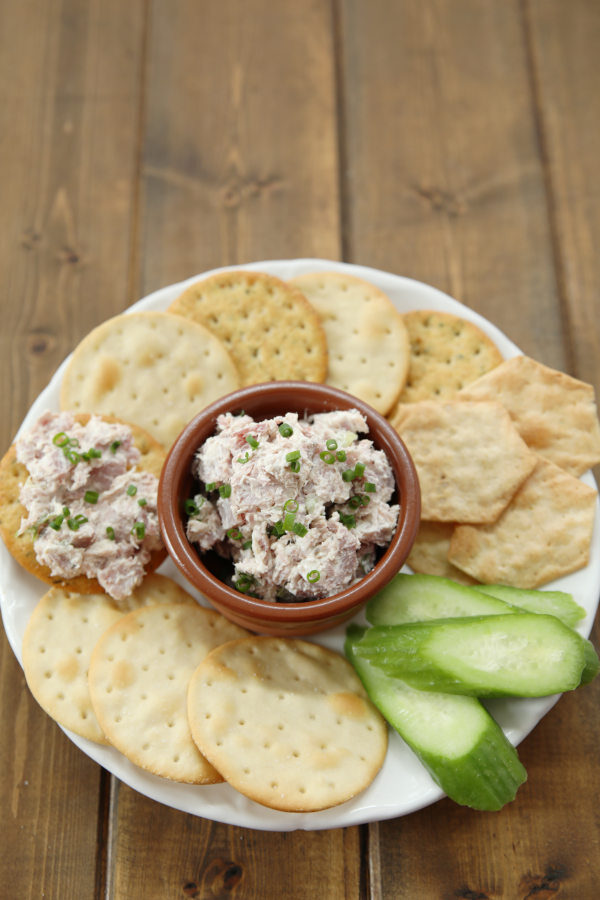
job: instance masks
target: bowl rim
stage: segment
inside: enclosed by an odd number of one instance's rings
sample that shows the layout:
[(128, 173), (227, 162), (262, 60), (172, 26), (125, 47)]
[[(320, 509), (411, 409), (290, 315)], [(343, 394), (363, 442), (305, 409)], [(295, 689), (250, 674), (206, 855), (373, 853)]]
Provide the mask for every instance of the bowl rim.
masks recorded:
[[(281, 625), (306, 624), (340, 616), (349, 610), (357, 608), (377, 590), (381, 589), (400, 570), (410, 551), (419, 526), (420, 516), (420, 488), (415, 465), (404, 442), (388, 421), (370, 405), (345, 391), (320, 383), (287, 380), (258, 383), (226, 394), (203, 409), (187, 424), (169, 449), (161, 473), (158, 490), (158, 512), (161, 532), (168, 554), (182, 574), (212, 603), (237, 615)], [(330, 411), (355, 408), (366, 418), (369, 428), (368, 438), (372, 440), (377, 448), (384, 450), (393, 470), (398, 494), (402, 499), (397, 527), (391, 541), (373, 569), (356, 583), (336, 594), (324, 598), (286, 603), (276, 603), (249, 596), (228, 586), (209, 571), (185, 534), (184, 518), (181, 508), (183, 486), (190, 477), (192, 459), (199, 446), (216, 430), (216, 418), (223, 413), (243, 409), (249, 401), (283, 407), (276, 399), (292, 392), (301, 392), (309, 398), (290, 411), (299, 413), (302, 406), (306, 415), (311, 415), (310, 399), (330, 404)], [(284, 414), (289, 411), (281, 412), (257, 413), (257, 420)], [(371, 431), (374, 423), (376, 434)]]

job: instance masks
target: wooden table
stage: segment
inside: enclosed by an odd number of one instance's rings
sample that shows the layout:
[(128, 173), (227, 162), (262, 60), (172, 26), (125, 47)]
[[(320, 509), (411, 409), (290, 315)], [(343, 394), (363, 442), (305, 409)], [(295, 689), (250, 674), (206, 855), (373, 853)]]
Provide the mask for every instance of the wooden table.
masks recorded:
[[(600, 387), (600, 295), (599, 80), (600, 6), (593, 0), (282, 0), (128, 0), (4, 0), (0, 5), (0, 94), (1, 450), (8, 446), (26, 410), (63, 358), (93, 326), (155, 288), (213, 267), (262, 259), (317, 256), (368, 264), (434, 284), (492, 320), (528, 354)], [(369, 825), (322, 832), (268, 833), (221, 825), (165, 808), (117, 782), (76, 748), (33, 701), (5, 638), (0, 655), (0, 790), (1, 794), (0, 889), (1, 898), (294, 898), (592, 899), (600, 893), (599, 683), (564, 697), (519, 748), (530, 777), (514, 803), (499, 813), (477, 813), (444, 800), (412, 815)]]

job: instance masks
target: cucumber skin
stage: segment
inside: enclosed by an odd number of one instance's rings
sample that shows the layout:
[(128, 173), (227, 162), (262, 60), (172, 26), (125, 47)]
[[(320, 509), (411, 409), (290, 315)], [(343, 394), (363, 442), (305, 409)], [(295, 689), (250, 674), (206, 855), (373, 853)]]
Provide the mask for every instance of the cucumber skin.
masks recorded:
[[(459, 804), (483, 811), (496, 811), (515, 798), (517, 790), (527, 777), (526, 771), (519, 759), (515, 749), (505, 736), (502, 730), (477, 699), (473, 698), (473, 703), (478, 705), (487, 720), (469, 752), (456, 759), (449, 759), (441, 753), (437, 754), (422, 750), (412, 736), (408, 735), (393, 704), (402, 703), (403, 680), (387, 675), (356, 654), (356, 646), (366, 629), (352, 624), (347, 630), (345, 652), (374, 704), (417, 756), (434, 780), (450, 798)], [(391, 687), (395, 692), (392, 700), (386, 699)], [(423, 702), (428, 704), (427, 693), (423, 692)]]
[[(451, 598), (453, 610), (444, 617), (451, 618), (486, 615), (520, 613), (551, 614), (571, 628), (585, 615), (585, 610), (574, 601), (571, 595), (564, 592), (527, 590), (501, 585), (487, 585), (465, 586), (443, 577), (433, 575), (398, 573), (384, 588), (368, 601), (366, 608), (366, 619), (373, 625), (392, 625), (434, 620), (443, 617), (427, 614), (428, 597), (433, 596), (436, 601), (443, 595)], [(581, 678), (581, 685), (590, 683), (600, 671), (600, 662), (591, 642), (581, 637), (584, 642), (585, 664)], [(420, 616), (416, 618), (413, 602), (416, 597), (417, 605), (422, 604)], [(550, 608), (545, 613), (541, 601), (542, 597)]]
[(463, 626), (467, 629), (478, 624), (502, 625), (505, 619), (509, 625), (515, 621), (513, 615), (492, 617), (488, 616), (432, 620), (396, 626), (376, 626), (368, 631), (364, 640), (359, 641), (356, 652), (390, 675), (401, 678), (414, 687), (423, 690), (457, 693), (476, 697), (513, 696), (527, 697), (544, 696), (575, 689), (581, 684), (582, 675), (590, 675), (592, 668), (591, 654), (596, 652), (585, 647), (586, 641), (579, 634), (563, 624), (554, 617), (523, 613), (517, 618), (541, 629), (545, 621), (555, 629), (562, 630), (574, 649), (579, 645), (581, 666), (576, 677), (565, 678), (562, 682), (556, 681), (549, 688), (547, 684), (542, 690), (529, 686), (519, 690), (509, 690), (489, 684), (475, 683), (475, 676), (464, 680), (448, 671), (439, 660), (424, 656), (428, 639), (437, 628)]
[[(366, 618), (372, 625), (399, 624), (445, 617), (446, 613), (431, 614), (427, 606), (435, 605), (447, 598), (451, 608), (446, 617), (526, 612), (554, 615), (570, 627), (574, 627), (585, 615), (585, 610), (574, 601), (571, 595), (564, 592), (526, 590), (500, 585), (461, 585), (447, 578), (432, 575), (399, 573), (366, 604)], [(418, 614), (414, 606), (421, 607)]]

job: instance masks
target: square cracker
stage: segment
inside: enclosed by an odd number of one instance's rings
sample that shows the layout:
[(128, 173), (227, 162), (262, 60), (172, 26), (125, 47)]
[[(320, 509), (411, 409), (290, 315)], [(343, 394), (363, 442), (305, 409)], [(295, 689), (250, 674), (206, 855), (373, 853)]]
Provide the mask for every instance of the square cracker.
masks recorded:
[(450, 562), (483, 583), (498, 583), (523, 588), (536, 588), (554, 579), (583, 567), (588, 563), (597, 497), (594, 489), (547, 460), (538, 457), (537, 467), (521, 487), (501, 517), (493, 524), (480, 526), (458, 525), (451, 538), (448, 556)]
[(506, 410), (497, 402), (434, 401), (430, 400), (405, 405), (399, 408), (392, 422), (410, 452), (417, 469), (421, 488), (422, 519), (432, 521), (473, 523), (492, 522), (498, 517), (520, 485), (535, 467), (536, 459), (517, 432)]
[(536, 452), (577, 477), (600, 461), (600, 426), (593, 387), (566, 374), (546, 366), (526, 356), (518, 356), (506, 361), (462, 390), (458, 395), (459, 399), (472, 400), (496, 399), (505, 406), (524, 440)]

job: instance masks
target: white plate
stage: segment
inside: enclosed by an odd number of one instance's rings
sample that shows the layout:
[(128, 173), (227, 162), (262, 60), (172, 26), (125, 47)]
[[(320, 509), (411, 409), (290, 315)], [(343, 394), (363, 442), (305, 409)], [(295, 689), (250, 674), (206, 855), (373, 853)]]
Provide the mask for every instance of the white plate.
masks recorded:
[[(347, 826), (404, 815), (438, 800), (443, 794), (413, 754), (396, 733), (392, 733), (384, 766), (370, 787), (354, 799), (332, 809), (313, 813), (286, 813), (265, 808), (245, 798), (228, 785), (192, 786), (176, 783), (151, 775), (136, 767), (114, 749), (97, 745), (66, 731), (67, 735), (82, 751), (135, 790), (173, 808), (228, 824), (275, 831), (326, 829)], [(506, 358), (521, 353), (507, 337), (485, 319), (438, 290), (419, 282), (370, 268), (318, 259), (259, 262), (237, 268), (265, 271), (284, 279), (308, 272), (337, 270), (371, 281), (388, 295), (401, 312), (419, 308), (434, 309), (457, 314), (474, 322), (494, 341)], [(21, 661), (21, 642), (27, 620), (45, 590), (40, 582), (20, 568), (0, 542), (0, 603), (6, 633), (17, 658)], [(587, 613), (578, 630), (587, 637), (591, 631), (600, 591), (600, 516), (597, 502), (591, 561), (586, 568), (553, 583), (552, 587), (570, 592)], [(558, 698), (496, 701), (490, 708), (512, 743), (516, 745), (531, 731)], [(20, 429), (29, 428), (45, 409), (58, 409), (59, 387), (66, 360), (32, 406)], [(197, 277), (158, 290), (132, 306), (130, 310), (164, 310), (186, 286), (196, 281)], [(317, 636), (313, 639), (341, 652), (345, 626)], [(160, 570), (185, 584), (171, 563), (167, 561)], [(596, 488), (592, 475), (587, 473), (582, 480)]]

